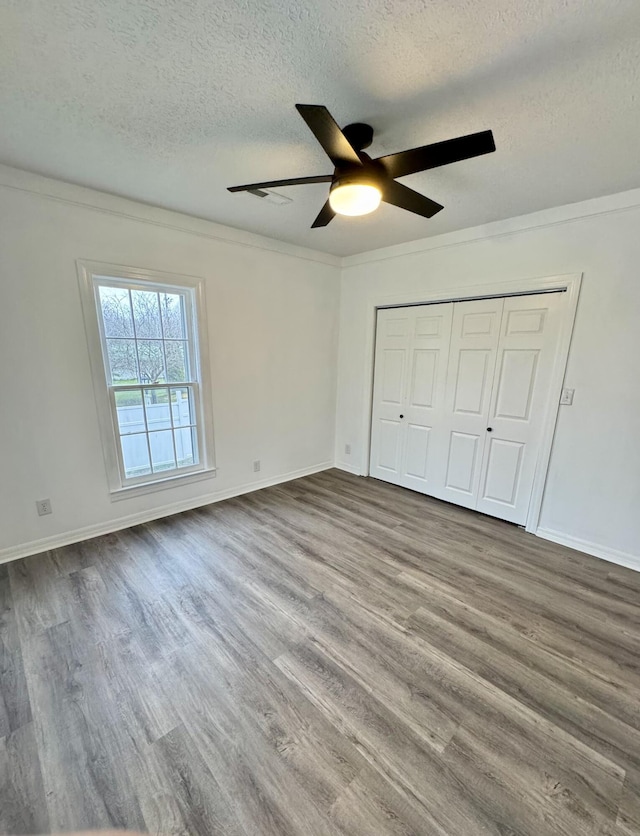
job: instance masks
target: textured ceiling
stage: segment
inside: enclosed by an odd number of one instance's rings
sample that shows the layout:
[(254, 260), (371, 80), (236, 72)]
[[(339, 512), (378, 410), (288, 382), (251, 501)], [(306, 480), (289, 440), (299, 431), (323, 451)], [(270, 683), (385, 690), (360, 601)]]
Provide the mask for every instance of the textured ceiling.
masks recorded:
[[(350, 254), (640, 186), (640, 2), (633, 0), (267, 0), (0, 0), (0, 162), (340, 255)], [(327, 186), (313, 185), (280, 190), (294, 201), (284, 206), (269, 205), (247, 194), (228, 194), (225, 186), (262, 179), (329, 173), (331, 166), (293, 106), (297, 102), (326, 104), (340, 123), (369, 121), (377, 132), (370, 153), (378, 155), (489, 128), (494, 129), (497, 153), (403, 179), (446, 207), (430, 222), (387, 205), (373, 215), (357, 219), (336, 218), (327, 229), (308, 229), (326, 197)]]

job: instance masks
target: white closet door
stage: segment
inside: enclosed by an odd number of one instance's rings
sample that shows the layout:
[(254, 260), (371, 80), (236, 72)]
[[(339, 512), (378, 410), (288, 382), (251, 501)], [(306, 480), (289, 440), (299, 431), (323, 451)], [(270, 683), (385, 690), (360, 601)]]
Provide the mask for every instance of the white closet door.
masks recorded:
[(549, 402), (549, 389), (559, 333), (559, 319), (562, 294), (543, 295), (505, 298), (488, 423), (485, 442), (479, 495), (475, 506), (477, 510), (519, 524), (525, 523), (529, 505), (543, 425)]
[(434, 475), (437, 471), (436, 458), (442, 444), (442, 422), (444, 411), (444, 393), (453, 305), (443, 304), (379, 310), (377, 325), (370, 472), (372, 476), (425, 493), (431, 493)]
[(407, 384), (413, 315), (411, 308), (378, 310), (377, 322), (373, 404), (370, 474), (375, 477), (401, 485), (402, 459), (404, 444), (402, 418), (404, 395)]
[(491, 396), (504, 300), (500, 298), (459, 302), (454, 305), (452, 333), (448, 367), (443, 425), (444, 437), (439, 472), (434, 480), (435, 487), (434, 496), (474, 509), (478, 498), (485, 440), (491, 403)]

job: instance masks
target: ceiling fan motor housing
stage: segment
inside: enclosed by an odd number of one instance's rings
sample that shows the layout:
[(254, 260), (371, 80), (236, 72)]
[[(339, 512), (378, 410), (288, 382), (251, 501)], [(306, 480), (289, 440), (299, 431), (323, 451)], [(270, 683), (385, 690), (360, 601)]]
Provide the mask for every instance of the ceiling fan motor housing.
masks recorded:
[(338, 186), (349, 185), (371, 185), (381, 189), (381, 177), (379, 173), (373, 165), (370, 166), (365, 164), (361, 168), (355, 169), (336, 169), (331, 186), (332, 189)]
[(372, 126), (364, 123), (353, 123), (346, 126), (342, 132), (356, 152), (360, 151), (370, 146), (372, 142), (374, 132)]

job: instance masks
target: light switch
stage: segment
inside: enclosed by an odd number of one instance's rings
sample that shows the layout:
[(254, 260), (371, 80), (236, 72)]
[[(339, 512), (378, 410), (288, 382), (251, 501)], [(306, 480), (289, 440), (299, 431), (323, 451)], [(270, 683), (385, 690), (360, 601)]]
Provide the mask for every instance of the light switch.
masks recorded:
[(572, 405), (573, 401), (574, 393), (574, 389), (567, 388), (563, 388), (561, 395), (560, 402), (561, 405)]

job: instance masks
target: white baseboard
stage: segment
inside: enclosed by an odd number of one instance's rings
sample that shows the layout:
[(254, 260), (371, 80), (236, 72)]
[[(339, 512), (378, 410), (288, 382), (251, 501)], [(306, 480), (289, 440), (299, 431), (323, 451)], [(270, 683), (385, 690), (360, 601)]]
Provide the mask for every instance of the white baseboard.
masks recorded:
[(289, 481), (329, 469), (334, 466), (333, 461), (320, 464), (290, 472), (279, 476), (196, 497), (186, 501), (174, 503), (135, 514), (125, 516), (106, 522), (92, 525), (0, 550), (0, 564), (103, 535), (175, 514)]
[(346, 463), (340, 462), (336, 462), (334, 465), (335, 468), (349, 473), (358, 476), (362, 475), (361, 471), (356, 467), (352, 465)]
[[(357, 476), (362, 475), (357, 467), (343, 462), (325, 462), (320, 464), (290, 472), (274, 477), (199, 496), (186, 501), (171, 504), (70, 531), (0, 550), (0, 564), (103, 535), (209, 504), (214, 503), (323, 471), (333, 467)], [(640, 556), (603, 546), (550, 529), (538, 528), (535, 534), (542, 538), (633, 570), (640, 571)]]
[(640, 556), (607, 547), (588, 541), (573, 537), (551, 529), (538, 528), (535, 533), (539, 537), (571, 548), (627, 568), (640, 571)]

